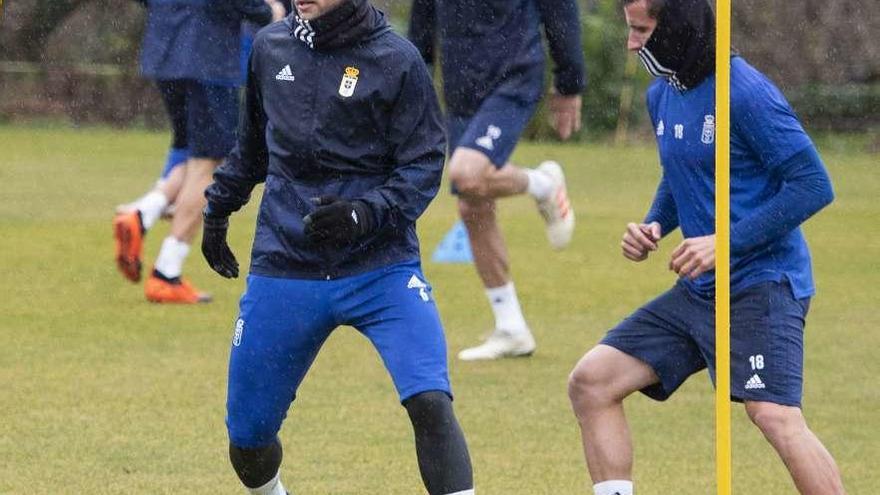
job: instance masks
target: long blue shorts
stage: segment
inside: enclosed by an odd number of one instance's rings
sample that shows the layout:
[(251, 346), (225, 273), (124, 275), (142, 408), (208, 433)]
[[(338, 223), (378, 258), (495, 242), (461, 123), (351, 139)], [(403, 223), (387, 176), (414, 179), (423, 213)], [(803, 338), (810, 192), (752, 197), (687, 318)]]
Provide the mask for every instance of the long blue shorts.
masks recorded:
[(238, 447), (254, 448), (266, 445), (274, 439), (300, 384), (324, 342), (338, 325), (351, 325), (371, 341), (391, 376), (401, 401), (425, 391), (442, 391), (451, 395), (448, 373), (445, 337), (431, 291), (418, 262), (409, 262), (386, 267), (360, 275), (332, 280), (299, 280), (250, 275), (240, 303), (240, 314), (234, 328), (229, 367), (226, 422), (231, 442)]
[[(796, 300), (787, 281), (761, 283), (734, 294), (731, 300), (731, 398), (736, 401), (763, 401), (792, 406), (801, 406), (803, 385), (803, 343), (805, 320), (809, 307), (809, 298)], [(680, 282), (671, 289), (639, 309), (607, 334), (601, 342), (639, 359), (651, 366), (661, 381), (641, 391), (652, 399), (665, 400), (691, 375), (708, 367), (713, 384), (715, 379), (715, 301), (695, 295)]]
[(450, 114), (447, 118), (448, 141), (451, 155), (455, 148), (462, 147), (473, 149), (484, 153), (497, 168), (506, 165), (523, 131), (533, 115), (537, 106), (538, 101), (526, 101), (501, 94), (493, 94), (484, 101), (474, 115), (466, 116)]

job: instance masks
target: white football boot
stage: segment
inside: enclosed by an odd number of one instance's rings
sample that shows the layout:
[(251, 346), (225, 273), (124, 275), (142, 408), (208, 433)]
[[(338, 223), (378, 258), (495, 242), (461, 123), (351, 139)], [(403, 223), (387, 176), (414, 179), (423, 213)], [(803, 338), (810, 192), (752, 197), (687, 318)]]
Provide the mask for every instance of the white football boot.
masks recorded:
[(538, 210), (545, 221), (547, 238), (552, 247), (557, 250), (565, 248), (571, 241), (575, 225), (575, 215), (568, 198), (564, 174), (560, 165), (554, 161), (545, 161), (538, 166), (536, 170), (549, 176), (554, 184), (553, 192), (544, 200), (537, 201)]
[(536, 347), (534, 339), (528, 330), (516, 333), (501, 329), (496, 329), (481, 345), (463, 350), (458, 354), (458, 358), (464, 361), (493, 360), (508, 357), (519, 357), (530, 356), (534, 351)]

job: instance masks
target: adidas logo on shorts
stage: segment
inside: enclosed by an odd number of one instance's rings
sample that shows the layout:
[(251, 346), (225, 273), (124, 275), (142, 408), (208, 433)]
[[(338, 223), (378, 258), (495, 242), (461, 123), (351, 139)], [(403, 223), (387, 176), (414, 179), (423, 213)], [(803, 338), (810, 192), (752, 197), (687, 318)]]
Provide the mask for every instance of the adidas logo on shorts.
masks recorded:
[(754, 374), (745, 384), (745, 389), (749, 390), (752, 389), (765, 389), (766, 387), (764, 383), (758, 375)]

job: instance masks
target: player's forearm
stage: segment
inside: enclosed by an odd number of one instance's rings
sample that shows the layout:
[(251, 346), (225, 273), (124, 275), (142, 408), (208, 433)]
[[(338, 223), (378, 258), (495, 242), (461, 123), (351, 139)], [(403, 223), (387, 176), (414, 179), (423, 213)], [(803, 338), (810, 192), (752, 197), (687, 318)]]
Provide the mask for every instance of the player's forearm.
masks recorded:
[(770, 244), (786, 235), (833, 201), (834, 196), (830, 179), (815, 148), (811, 147), (794, 156), (779, 167), (785, 181), (779, 192), (750, 215), (742, 219), (731, 227), (731, 254), (741, 255)]
[(651, 206), (645, 218), (644, 223), (649, 224), (655, 222), (661, 225), (661, 235), (665, 236), (678, 227), (678, 216), (676, 204), (665, 177), (660, 181)]
[(432, 154), (426, 156), (424, 161), (419, 161), (397, 169), (385, 184), (369, 192), (358, 199), (368, 204), (378, 226), (395, 225), (403, 223), (413, 223), (422, 215), (436, 195), (439, 190), (442, 174), (443, 155)]
[(559, 93), (565, 95), (574, 95), (582, 92), (586, 85), (585, 65), (581, 40), (581, 32), (580, 17), (576, 0), (538, 0), (538, 6), (548, 42), (551, 56), (555, 64), (554, 73), (554, 86)]

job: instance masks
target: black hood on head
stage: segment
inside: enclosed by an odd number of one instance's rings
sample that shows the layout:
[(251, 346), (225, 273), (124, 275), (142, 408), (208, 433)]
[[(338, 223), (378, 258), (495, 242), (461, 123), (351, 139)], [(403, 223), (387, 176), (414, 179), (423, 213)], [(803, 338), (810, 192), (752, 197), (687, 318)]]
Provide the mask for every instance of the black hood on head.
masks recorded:
[(715, 71), (715, 18), (714, 13), (706, 0), (667, 0), (659, 15), (656, 28), (643, 48), (639, 51), (639, 55), (647, 70), (654, 76), (667, 78), (670, 84), (681, 91), (695, 87)]
[(311, 21), (300, 18), (295, 9), (291, 16), (290, 26), (292, 35), (308, 45), (311, 49), (322, 50), (331, 49), (354, 43), (366, 37), (378, 29), (387, 27), (384, 14), (373, 7), (368, 0), (344, 0), (341, 4), (332, 10)]

